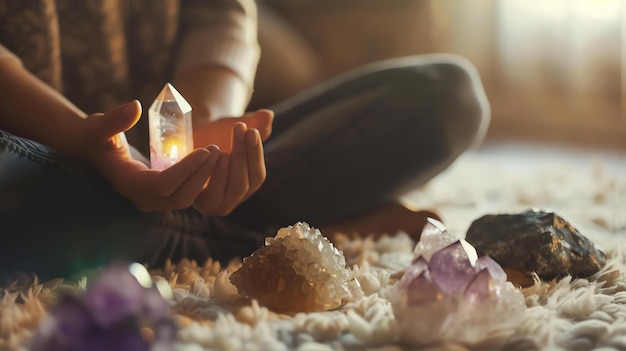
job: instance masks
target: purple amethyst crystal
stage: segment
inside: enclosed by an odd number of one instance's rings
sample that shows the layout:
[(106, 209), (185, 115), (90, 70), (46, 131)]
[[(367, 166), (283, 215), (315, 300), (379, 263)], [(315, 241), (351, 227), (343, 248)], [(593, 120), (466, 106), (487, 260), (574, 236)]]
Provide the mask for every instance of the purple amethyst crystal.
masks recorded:
[(420, 254), (406, 270), (402, 278), (394, 287), (391, 297), (391, 304), (398, 324), (400, 337), (406, 342), (420, 344), (446, 340), (465, 342), (475, 342), (494, 329), (508, 326), (515, 322), (525, 312), (525, 303), (523, 295), (508, 281), (504, 270), (492, 259), (487, 256), (479, 258), (474, 247), (464, 240), (457, 240), (440, 226), (431, 223), (425, 227), (420, 241), (416, 246), (414, 254)]
[(491, 278), (495, 281), (500, 282), (504, 282), (507, 280), (507, 276), (505, 272), (500, 265), (489, 256), (481, 256), (476, 263), (476, 267), (478, 270), (487, 269)]
[(427, 223), (424, 227), (421, 234), (420, 239), (414, 249), (414, 254), (413, 258), (415, 259), (420, 256), (422, 256), (428, 260), (429, 260), (432, 253), (450, 244), (456, 240), (452, 235), (447, 232), (447, 230), (442, 223), (432, 218), (428, 218)]
[(422, 255), (415, 260), (413, 262), (407, 269), (404, 275), (408, 280), (415, 278), (423, 273), (423, 272), (428, 270), (428, 262)]
[(65, 295), (41, 324), (31, 342), (31, 351), (73, 350), (126, 350), (131, 351), (172, 350), (176, 332), (176, 326), (169, 313), (169, 305), (161, 296), (156, 287), (144, 288), (128, 270), (128, 265), (115, 264), (103, 272), (83, 295)]
[(440, 288), (433, 283), (428, 272), (428, 262), (424, 257), (420, 256), (407, 269), (403, 277), (403, 281), (408, 284), (406, 297), (408, 306), (415, 306), (430, 303), (437, 300), (437, 297), (442, 295)]
[(467, 285), (477, 273), (475, 265), (475, 252), (470, 252), (460, 240), (434, 253), (431, 258), (429, 265), (429, 269), (432, 279), (437, 285), (441, 287), (443, 291), (449, 294), (457, 294), (463, 292)]
[(490, 274), (487, 268), (485, 268), (475, 275), (472, 280), (468, 285), (464, 293), (464, 298), (468, 301), (472, 303), (476, 303), (495, 302), (497, 298), (495, 284), (494, 280)]
[(419, 306), (435, 302), (439, 300), (443, 297), (443, 293), (439, 287), (431, 281), (431, 280), (428, 276), (428, 272), (424, 271), (408, 284), (407, 295), (407, 306)]

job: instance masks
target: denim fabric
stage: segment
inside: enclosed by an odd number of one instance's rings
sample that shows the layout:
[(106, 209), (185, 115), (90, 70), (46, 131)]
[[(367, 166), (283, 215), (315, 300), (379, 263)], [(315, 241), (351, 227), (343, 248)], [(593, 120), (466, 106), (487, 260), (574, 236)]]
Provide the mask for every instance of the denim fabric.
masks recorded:
[(279, 228), (302, 220), (319, 227), (349, 217), (393, 199), (409, 188), (421, 185), (441, 171), (483, 134), (488, 120), (488, 106), (478, 79), (472, 67), (455, 58), (437, 56), (408, 58), (371, 65), (314, 88), (273, 108), (276, 114), (273, 135), (265, 144), (268, 179), (260, 190), (228, 217), (205, 216), (192, 209), (161, 214), (139, 212), (129, 201), (118, 195), (98, 175), (41, 144), (0, 131), (0, 276), (16, 270), (36, 273), (42, 278), (64, 276), (82, 270), (97, 267), (112, 259), (128, 259), (157, 266), (169, 259), (176, 261), (184, 257), (203, 262), (210, 257), (223, 262), (248, 255)]
[(118, 195), (101, 179), (90, 170), (82, 168), (61, 155), (40, 144), (0, 131), (0, 231), (2, 239), (0, 249), (0, 270), (6, 272), (16, 270), (35, 272), (42, 277), (62, 276), (76, 271), (98, 267), (113, 258), (139, 261), (154, 265), (161, 265), (168, 258), (176, 260), (186, 257), (203, 262), (209, 257), (224, 261), (248, 254), (262, 243), (260, 235), (241, 228), (227, 219), (202, 215), (193, 209), (174, 211), (162, 214), (139, 212), (129, 201)]

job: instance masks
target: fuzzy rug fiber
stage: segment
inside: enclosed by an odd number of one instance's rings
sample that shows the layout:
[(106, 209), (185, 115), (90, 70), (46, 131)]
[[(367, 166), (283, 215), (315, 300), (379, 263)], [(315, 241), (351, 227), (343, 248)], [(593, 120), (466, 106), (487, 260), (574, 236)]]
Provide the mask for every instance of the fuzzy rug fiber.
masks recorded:
[[(534, 285), (523, 289), (528, 309), (522, 320), (513, 328), (500, 330), (473, 346), (447, 342), (424, 346), (408, 345), (396, 336), (395, 320), (388, 300), (389, 289), (396, 281), (394, 274), (409, 265), (414, 243), (403, 233), (377, 240), (343, 237), (336, 245), (343, 251), (352, 274), (359, 280), (366, 296), (329, 312), (288, 315), (277, 314), (239, 296), (227, 277), (242, 263), (233, 261), (227, 268), (211, 261), (200, 265), (193, 262), (183, 262), (150, 272), (154, 278), (167, 280), (175, 292), (170, 303), (179, 325), (177, 347), (181, 350), (289, 350), (312, 351), (337, 350), (540, 350), (626, 350), (626, 182), (626, 164), (622, 156), (603, 153), (566, 153), (556, 150), (497, 147), (468, 153), (443, 174), (418, 191), (406, 196), (405, 201), (418, 207), (438, 210), (452, 235), (463, 237), (471, 221), (487, 213), (517, 212), (532, 207), (552, 208), (573, 221), (583, 234), (600, 246), (607, 255), (607, 264), (601, 271), (587, 279), (565, 279), (549, 282), (535, 281)], [(0, 350), (25, 350), (33, 331), (61, 292), (85, 288), (86, 281), (73, 282), (57, 280), (24, 287), (16, 287), (0, 292)]]

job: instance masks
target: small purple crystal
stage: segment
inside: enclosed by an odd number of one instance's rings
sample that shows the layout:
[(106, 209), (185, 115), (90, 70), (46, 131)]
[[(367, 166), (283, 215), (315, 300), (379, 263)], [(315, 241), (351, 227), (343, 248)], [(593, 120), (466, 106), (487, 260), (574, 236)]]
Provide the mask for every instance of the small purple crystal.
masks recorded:
[(420, 256), (422, 256), (427, 260), (429, 260), (432, 253), (450, 244), (456, 240), (447, 230), (442, 223), (432, 218), (428, 218), (427, 222), (422, 231), (420, 238), (420, 240), (415, 247), (413, 258), (416, 259)]
[(144, 288), (128, 270), (128, 265), (114, 264), (102, 273), (83, 295), (65, 295), (41, 324), (31, 342), (31, 351), (77, 350), (126, 350), (130, 351), (173, 350), (173, 343), (176, 333), (176, 326), (169, 313), (169, 305), (161, 296), (156, 287)]
[(408, 306), (418, 306), (436, 302), (441, 299), (445, 295), (442, 291), (428, 276), (428, 272), (424, 271), (408, 284), (407, 295), (407, 302)]
[(420, 238), (420, 242), (437, 242), (441, 240), (440, 238), (444, 232), (447, 232), (447, 230), (443, 224), (439, 221), (432, 218), (428, 218), (426, 224), (422, 230)]
[(487, 268), (485, 268), (475, 275), (472, 280), (468, 285), (464, 293), (464, 296), (466, 300), (472, 303), (476, 303), (495, 302), (497, 298), (495, 284), (494, 280), (491, 276)]
[(507, 276), (505, 272), (500, 265), (489, 256), (484, 255), (477, 259), (476, 266), (477, 270), (487, 269), (491, 277), (495, 281), (501, 283), (506, 282)]
[(509, 282), (503, 269), (492, 259), (487, 256), (479, 258), (474, 247), (464, 240), (457, 240), (444, 229), (440, 223), (428, 222), (414, 252), (416, 258), (406, 270), (402, 278), (394, 287), (391, 297), (392, 308), (398, 324), (400, 337), (406, 342), (420, 344), (446, 340), (465, 342), (475, 342), (494, 329), (508, 326), (517, 321), (525, 311), (525, 301), (523, 295)]
[(460, 240), (434, 253), (431, 258), (429, 265), (429, 271), (434, 282), (441, 287), (443, 291), (449, 294), (455, 294), (462, 293), (467, 285), (473, 278), (477, 272), (475, 265), (475, 253), (470, 252)]
[(422, 274), (423, 272), (428, 270), (428, 262), (422, 255), (415, 260), (413, 262), (407, 269), (405, 272), (403, 277), (406, 277), (407, 281), (415, 278)]

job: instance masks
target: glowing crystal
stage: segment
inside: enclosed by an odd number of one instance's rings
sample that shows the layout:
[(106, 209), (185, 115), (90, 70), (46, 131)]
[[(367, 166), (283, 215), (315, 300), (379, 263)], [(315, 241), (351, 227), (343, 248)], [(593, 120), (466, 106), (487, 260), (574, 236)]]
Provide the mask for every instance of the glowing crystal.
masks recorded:
[(475, 249), (466, 240), (457, 240), (451, 235), (437, 222), (432, 222), (425, 227), (420, 240), (415, 249), (415, 254), (420, 254), (406, 270), (402, 278), (393, 288), (391, 295), (391, 304), (398, 324), (399, 334), (404, 342), (416, 344), (424, 344), (444, 340), (460, 342), (474, 342), (484, 337), (495, 329), (508, 327), (517, 322), (525, 312), (525, 302), (523, 294), (506, 280), (506, 274), (496, 262), (487, 256), (478, 257)]
[(329, 310), (340, 306), (345, 298), (362, 293), (355, 280), (350, 278), (343, 253), (335, 248), (320, 232), (304, 223), (297, 223), (296, 225), (280, 229), (275, 237), (266, 239), (266, 245), (260, 248), (249, 257), (244, 259), (242, 267), (231, 275), (230, 280), (238, 289), (240, 293), (256, 299), (261, 304), (276, 312), (295, 313)]
[(150, 142), (150, 156), (151, 168), (161, 170), (169, 167), (183, 158), (193, 150), (192, 115), (192, 108), (182, 95), (169, 83), (164, 87), (151, 106), (148, 112), (149, 116)]

